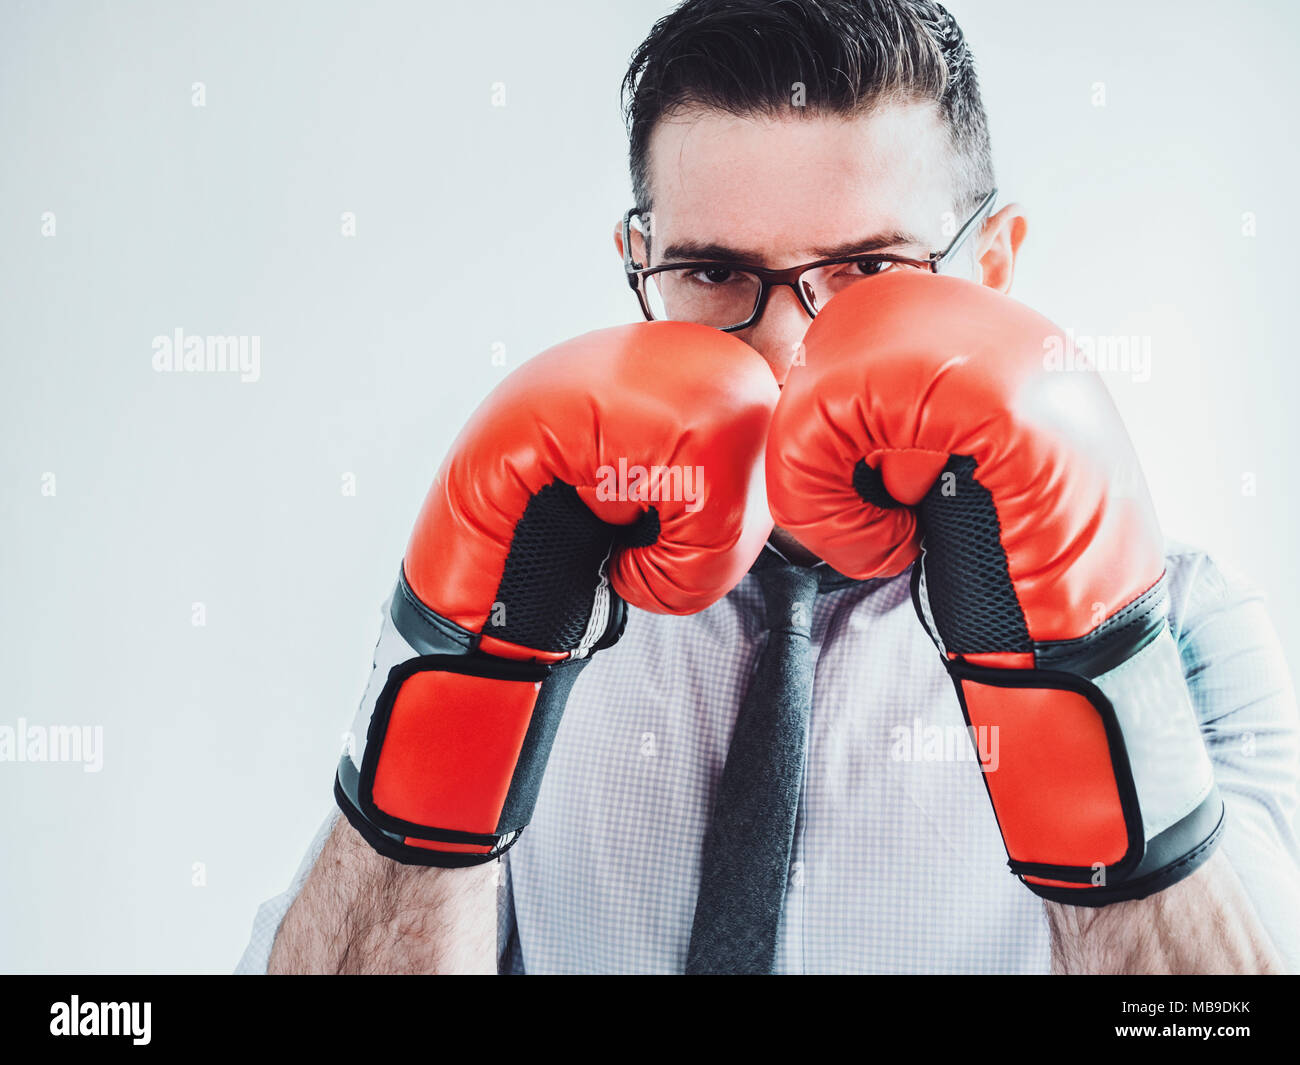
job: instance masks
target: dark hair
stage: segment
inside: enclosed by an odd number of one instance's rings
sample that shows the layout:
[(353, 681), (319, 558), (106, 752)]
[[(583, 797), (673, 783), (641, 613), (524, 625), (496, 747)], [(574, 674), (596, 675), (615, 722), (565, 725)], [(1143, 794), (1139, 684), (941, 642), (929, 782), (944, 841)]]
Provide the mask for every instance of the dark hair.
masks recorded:
[(636, 205), (644, 212), (652, 207), (648, 176), (648, 146), (654, 126), (663, 116), (685, 106), (701, 106), (736, 114), (776, 115), (791, 107), (796, 83), (802, 83), (807, 112), (855, 114), (891, 98), (935, 101), (951, 138), (957, 209), (972, 209), (994, 184), (987, 123), (971, 55), (957, 21), (933, 0), (687, 0), (657, 23), (633, 55), (623, 83), (623, 97), (630, 142), (630, 167)]

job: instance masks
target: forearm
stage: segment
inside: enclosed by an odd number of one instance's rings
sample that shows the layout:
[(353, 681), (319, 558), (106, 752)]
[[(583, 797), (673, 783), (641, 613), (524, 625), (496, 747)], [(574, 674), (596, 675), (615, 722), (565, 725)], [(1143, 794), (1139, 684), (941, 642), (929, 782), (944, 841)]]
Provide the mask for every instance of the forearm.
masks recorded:
[(1052, 972), (1058, 974), (1270, 974), (1282, 972), (1282, 964), (1233, 869), (1220, 850), (1192, 876), (1149, 898), (1092, 908), (1044, 902), (1051, 936)]
[(344, 818), (339, 818), (315, 865), (280, 926), (268, 963), (269, 973), (360, 974), (468, 973), (491, 974), (496, 972), (496, 862), (457, 870), (403, 865), (375, 853)]

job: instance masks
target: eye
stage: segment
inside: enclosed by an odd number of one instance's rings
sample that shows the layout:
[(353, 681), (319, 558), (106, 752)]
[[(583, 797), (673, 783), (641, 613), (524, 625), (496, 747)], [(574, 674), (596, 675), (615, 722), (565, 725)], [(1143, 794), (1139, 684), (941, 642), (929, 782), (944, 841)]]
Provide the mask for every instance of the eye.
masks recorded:
[(736, 271), (724, 266), (717, 266), (698, 269), (690, 272), (691, 279), (706, 285), (720, 285), (737, 278)]
[(854, 275), (867, 277), (875, 276), (899, 265), (891, 260), (873, 259), (862, 259), (849, 264), (848, 268)]

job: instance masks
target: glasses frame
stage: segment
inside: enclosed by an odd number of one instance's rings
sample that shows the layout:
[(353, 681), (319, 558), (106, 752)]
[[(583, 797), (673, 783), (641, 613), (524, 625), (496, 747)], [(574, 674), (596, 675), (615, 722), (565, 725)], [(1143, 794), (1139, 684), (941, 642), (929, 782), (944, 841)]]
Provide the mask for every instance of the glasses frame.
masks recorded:
[[(711, 260), (677, 262), (650, 267), (635, 262), (632, 256), (632, 219), (642, 213), (634, 206), (623, 215), (622, 228), (625, 274), (647, 321), (656, 321), (649, 305), (645, 290), (646, 280), (656, 274), (672, 270), (686, 270), (725, 267), (751, 274), (758, 278), (760, 286), (753, 313), (741, 323), (723, 328), (724, 332), (738, 332), (752, 327), (761, 318), (773, 287), (787, 286), (792, 289), (804, 310), (813, 319), (818, 313), (798, 284), (804, 273), (821, 267), (866, 261), (893, 262), (939, 273), (941, 266), (959, 250), (988, 216), (998, 192), (996, 186), (984, 198), (944, 250), (919, 259), (884, 253), (866, 253), (822, 259), (781, 270), (773, 270), (735, 261)], [(639, 228), (648, 247), (649, 235)]]

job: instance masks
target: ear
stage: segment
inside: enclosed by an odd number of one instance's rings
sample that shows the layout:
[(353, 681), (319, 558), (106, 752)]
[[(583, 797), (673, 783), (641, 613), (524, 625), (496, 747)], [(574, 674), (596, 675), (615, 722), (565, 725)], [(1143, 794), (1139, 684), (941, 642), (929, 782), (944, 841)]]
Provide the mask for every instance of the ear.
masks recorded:
[(980, 269), (980, 282), (1006, 294), (1011, 288), (1017, 256), (1027, 232), (1027, 220), (1019, 204), (1012, 202), (997, 212), (986, 222), (980, 237), (977, 253)]
[[(648, 261), (645, 236), (637, 226), (633, 225), (630, 229), (632, 259), (636, 262), (645, 265)], [(622, 219), (614, 225), (614, 241), (620, 260), (624, 260), (625, 254)]]

